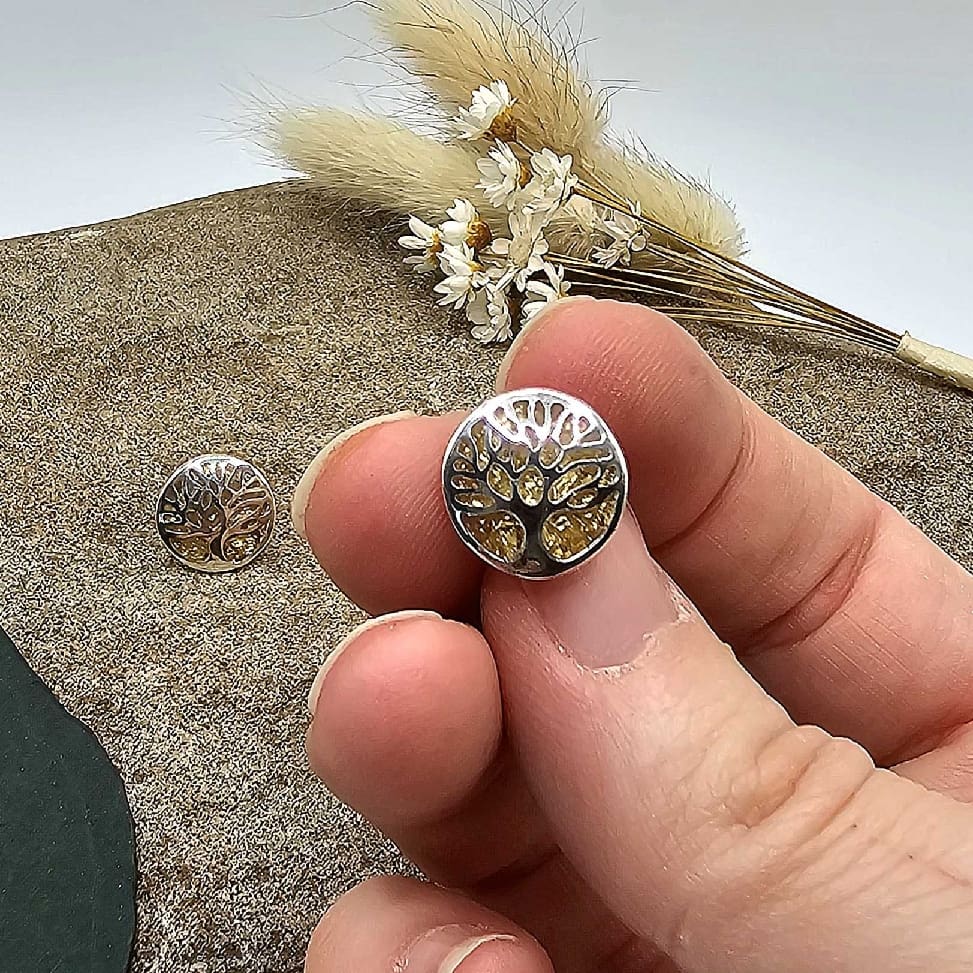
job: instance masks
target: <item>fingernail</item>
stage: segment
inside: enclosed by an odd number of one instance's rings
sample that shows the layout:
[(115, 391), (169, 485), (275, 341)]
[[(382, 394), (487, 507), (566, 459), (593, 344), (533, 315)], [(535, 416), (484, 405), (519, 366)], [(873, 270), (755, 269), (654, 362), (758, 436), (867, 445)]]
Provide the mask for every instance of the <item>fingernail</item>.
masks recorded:
[(572, 573), (546, 582), (523, 582), (527, 597), (562, 650), (582, 666), (592, 669), (617, 667), (633, 661), (643, 653), (656, 632), (679, 619), (682, 611), (678, 589), (649, 555), (638, 523), (630, 510), (626, 510), (615, 535), (598, 555)]
[(457, 973), (469, 957), (475, 952), (492, 943), (503, 942), (515, 942), (514, 937), (500, 934), (493, 934), (471, 939), (455, 947), (440, 963), (437, 973)]
[(565, 308), (576, 304), (595, 301), (593, 297), (584, 295), (565, 298), (550, 304), (539, 312), (534, 318), (523, 327), (508, 349), (498, 369), (496, 385), (496, 391), (501, 392), (507, 390), (507, 380), (513, 363), (528, 342), (532, 335), (536, 335), (540, 326), (553, 315), (561, 313)]
[(308, 707), (310, 715), (314, 717), (325, 678), (343, 653), (366, 634), (376, 629), (386, 627), (391, 631), (398, 624), (418, 619), (434, 619), (441, 620), (442, 616), (435, 612), (414, 610), (388, 614), (371, 619), (360, 625), (344, 638), (328, 656), (316, 675), (311, 687), (308, 698)]
[(478, 934), (476, 928), (471, 926), (454, 925), (436, 928), (425, 934), (410, 946), (395, 968), (417, 973), (462, 973), (466, 961), (474, 954), (491, 944), (516, 942), (515, 937), (503, 934)]
[(306, 520), (307, 512), (314, 487), (325, 465), (337, 450), (365, 430), (387, 423), (415, 417), (416, 413), (404, 411), (371, 419), (345, 430), (328, 442), (312, 461), (300, 480), (294, 492), (291, 503), (291, 517), (295, 529), (302, 538), (306, 539)]

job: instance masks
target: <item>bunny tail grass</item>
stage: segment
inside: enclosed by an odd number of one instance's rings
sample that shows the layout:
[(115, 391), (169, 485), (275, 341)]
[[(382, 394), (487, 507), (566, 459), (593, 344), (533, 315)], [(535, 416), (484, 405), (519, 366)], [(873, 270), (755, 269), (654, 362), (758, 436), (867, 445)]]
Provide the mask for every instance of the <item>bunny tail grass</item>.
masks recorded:
[(737, 260), (746, 253), (745, 235), (731, 204), (717, 194), (707, 185), (679, 172), (641, 145), (613, 140), (595, 149), (587, 167), (590, 181), (609, 187), (624, 199), (640, 202), (644, 214), (675, 231), (683, 237), (721, 256)]
[(538, 28), (534, 31), (517, 12), (511, 0), (494, 5), (487, 0), (372, 0), (372, 17), (410, 70), (436, 95), (448, 116), (469, 103), (471, 91), (497, 80), (504, 80), (516, 101), (513, 114), (522, 138), (529, 143), (549, 146), (564, 154), (599, 142), (607, 119), (607, 99), (577, 75), (575, 53), (549, 36), (539, 13), (528, 19)]
[(647, 151), (605, 135), (610, 99), (580, 74), (575, 44), (546, 24), (540, 5), (535, 8), (510, 0), (372, 0), (373, 17), (405, 64), (439, 99), (447, 115), (468, 104), (471, 90), (503, 79), (516, 100), (511, 113), (523, 144), (549, 147), (561, 155), (572, 154), (576, 170), (583, 178), (610, 188), (615, 194), (641, 204), (642, 212), (678, 231), (681, 235), (726, 257), (737, 258), (745, 252), (743, 233), (732, 207), (705, 185), (683, 175)]
[[(479, 177), (475, 162), (461, 147), (420, 136), (394, 121), (380, 116), (351, 113), (335, 109), (303, 109), (277, 112), (271, 120), (271, 136), (277, 156), (288, 165), (306, 174), (317, 187), (340, 201), (355, 200), (369, 209), (416, 215), (425, 220), (441, 220), (442, 210), (457, 197), (467, 198)], [(476, 200), (489, 216), (489, 206), (482, 198)]]
[[(458, 145), (419, 135), (391, 119), (381, 116), (326, 109), (277, 110), (269, 121), (267, 143), (280, 161), (308, 176), (312, 184), (339, 202), (356, 201), (367, 210), (390, 212), (405, 218), (413, 214), (432, 224), (440, 222), (447, 208), (458, 198), (470, 199), (496, 236), (506, 235), (508, 212), (492, 206), (480, 190), (474, 188), (480, 177), (475, 157)], [(575, 256), (588, 253), (600, 235), (596, 206), (580, 197), (571, 201), (552, 222), (549, 237), (563, 254)]]

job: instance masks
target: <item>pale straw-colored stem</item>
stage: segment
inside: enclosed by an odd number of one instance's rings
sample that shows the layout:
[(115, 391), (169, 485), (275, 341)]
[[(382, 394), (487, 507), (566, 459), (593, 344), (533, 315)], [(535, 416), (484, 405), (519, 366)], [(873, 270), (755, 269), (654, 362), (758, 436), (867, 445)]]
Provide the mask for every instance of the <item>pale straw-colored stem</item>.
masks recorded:
[(924, 371), (942, 378), (964, 389), (973, 390), (973, 359), (917, 339), (906, 333), (902, 338), (895, 355), (897, 359), (915, 366)]

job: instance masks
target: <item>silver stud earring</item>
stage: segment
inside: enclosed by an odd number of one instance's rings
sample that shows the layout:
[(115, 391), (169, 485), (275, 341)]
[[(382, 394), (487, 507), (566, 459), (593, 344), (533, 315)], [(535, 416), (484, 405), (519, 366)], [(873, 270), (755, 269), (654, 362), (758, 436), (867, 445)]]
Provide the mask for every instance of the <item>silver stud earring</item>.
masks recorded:
[(197, 571), (216, 574), (238, 570), (252, 563), (269, 545), (276, 519), (276, 507), (272, 491), (266, 477), (255, 467), (246, 461), (227, 455), (208, 455), (195, 458), (180, 466), (168, 479), (159, 498), (156, 513), (156, 525), (164, 546), (180, 564)]
[(463, 422), (448, 444), (443, 463), (443, 488), (448, 514), (459, 536), (476, 555), (498, 570), (527, 579), (545, 580), (574, 569), (599, 552), (617, 529), (627, 501), (628, 473), (623, 453), (610, 429), (589, 405), (564, 393), (544, 388), (507, 392), (482, 404)]

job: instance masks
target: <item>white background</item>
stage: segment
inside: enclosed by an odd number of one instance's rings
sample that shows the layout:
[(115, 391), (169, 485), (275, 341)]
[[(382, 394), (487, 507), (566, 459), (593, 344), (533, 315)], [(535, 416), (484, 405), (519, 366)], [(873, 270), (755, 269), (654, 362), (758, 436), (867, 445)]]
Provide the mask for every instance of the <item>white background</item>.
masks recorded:
[[(969, 299), (973, 258), (973, 4), (965, 0), (739, 0), (581, 0), (572, 17), (592, 40), (584, 49), (592, 76), (638, 83), (615, 100), (615, 124), (638, 131), (651, 146), (688, 172), (705, 175), (734, 199), (751, 242), (751, 260), (769, 271), (883, 324), (973, 354)], [(0, 36), (0, 237), (87, 223), (277, 177), (242, 130), (255, 101), (270, 94), (295, 103), (361, 104), (366, 97), (352, 85), (385, 81), (378, 67), (355, 58), (368, 52), (369, 28), (361, 7), (323, 10), (309, 0), (101, 0), (26, 3), (4, 0)]]

